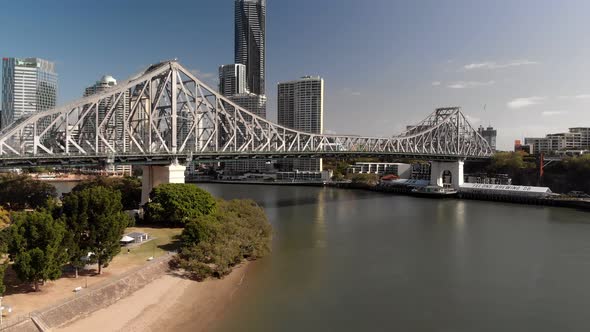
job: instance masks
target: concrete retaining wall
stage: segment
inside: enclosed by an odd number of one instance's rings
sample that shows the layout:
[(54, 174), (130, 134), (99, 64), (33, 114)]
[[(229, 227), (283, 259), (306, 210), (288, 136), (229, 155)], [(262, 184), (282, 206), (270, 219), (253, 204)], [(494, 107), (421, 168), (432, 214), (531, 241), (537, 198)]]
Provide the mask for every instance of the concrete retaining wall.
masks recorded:
[(20, 322), (13, 325), (4, 326), (0, 329), (3, 331), (12, 332), (41, 332), (30, 318), (28, 319)]
[(0, 329), (3, 331), (10, 331), (37, 332), (45, 330), (47, 328), (57, 328), (84, 317), (98, 310), (111, 305), (121, 299), (130, 295), (166, 273), (169, 269), (169, 262), (173, 256), (167, 255), (156, 260), (137, 270), (131, 271), (123, 275), (119, 278), (107, 284), (98, 285), (95, 287), (83, 290), (74, 297), (61, 303), (36, 312), (31, 313), (30, 316), (35, 318), (42, 326), (40, 329), (30, 318), (15, 324), (10, 325)]
[(119, 279), (106, 285), (101, 286), (96, 289), (91, 289), (87, 292), (83, 291), (74, 298), (66, 302), (43, 311), (36, 314), (48, 327), (53, 328), (58, 327), (91, 314), (93, 312), (110, 305), (142, 288), (154, 280), (164, 275), (168, 270), (170, 260), (172, 256), (167, 256), (162, 259), (150, 263), (139, 270), (128, 273)]

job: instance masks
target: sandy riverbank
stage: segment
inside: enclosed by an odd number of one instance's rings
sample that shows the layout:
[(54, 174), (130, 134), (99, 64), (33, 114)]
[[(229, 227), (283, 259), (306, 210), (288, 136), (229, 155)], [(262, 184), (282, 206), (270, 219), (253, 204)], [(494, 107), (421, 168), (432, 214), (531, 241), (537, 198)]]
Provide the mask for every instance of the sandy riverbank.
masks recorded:
[[(101, 331), (182, 331), (182, 327), (192, 320), (200, 324), (191, 324), (191, 331), (207, 331), (214, 322), (222, 317), (226, 305), (231, 301), (236, 290), (241, 286), (243, 279), (246, 275), (248, 264), (246, 263), (238, 267), (228, 276), (221, 280), (209, 280), (200, 283), (171, 275), (166, 275), (154, 281), (130, 296), (121, 300), (113, 305), (95, 312), (89, 316), (54, 331), (83, 331), (88, 332)], [(193, 327), (198, 325), (197, 330)]]

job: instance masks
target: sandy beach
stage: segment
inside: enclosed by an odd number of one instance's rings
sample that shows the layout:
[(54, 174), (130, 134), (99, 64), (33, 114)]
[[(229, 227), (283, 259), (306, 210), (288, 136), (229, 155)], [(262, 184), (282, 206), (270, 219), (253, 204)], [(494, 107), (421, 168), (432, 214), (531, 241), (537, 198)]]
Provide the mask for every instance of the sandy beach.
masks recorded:
[(192, 331), (207, 331), (213, 322), (221, 318), (228, 303), (232, 301), (234, 293), (241, 285), (246, 275), (248, 263), (245, 263), (238, 267), (228, 276), (220, 280), (215, 279), (202, 282), (197, 282), (179, 277), (172, 274), (168, 274), (156, 280), (129, 296), (106, 308), (97, 311), (90, 315), (61, 328), (55, 329), (55, 331), (84, 331), (88, 332), (99, 331), (182, 331), (182, 326), (186, 326), (189, 321), (196, 321), (200, 324), (190, 324)]

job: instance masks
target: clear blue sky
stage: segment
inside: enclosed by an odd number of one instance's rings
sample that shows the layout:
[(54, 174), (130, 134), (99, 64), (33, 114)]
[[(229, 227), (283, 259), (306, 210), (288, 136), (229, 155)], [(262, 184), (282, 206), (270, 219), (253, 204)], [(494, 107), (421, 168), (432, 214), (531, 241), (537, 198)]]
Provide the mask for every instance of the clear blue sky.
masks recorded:
[[(384, 0), (267, 0), (267, 90), (269, 94), (269, 118), (276, 119), (276, 83), (306, 75), (321, 75), (326, 80), (325, 129), (344, 134), (392, 135), (429, 114), (436, 106), (461, 105), (476, 125), (490, 123), (499, 129), (499, 147), (509, 149), (514, 139), (553, 132), (566, 131), (569, 126), (590, 126), (590, 1), (502, 0), (488, 1), (466, 0), (420, 0), (406, 1)], [(105, 74), (110, 74), (121, 80), (143, 69), (148, 65), (165, 59), (178, 58), (183, 65), (199, 72), (204, 80), (214, 83), (218, 65), (233, 62), (233, 0), (143, 1), (34, 1), (21, 0), (0, 2), (0, 57), (42, 57), (56, 62), (59, 75), (59, 104), (82, 96), (84, 88)]]

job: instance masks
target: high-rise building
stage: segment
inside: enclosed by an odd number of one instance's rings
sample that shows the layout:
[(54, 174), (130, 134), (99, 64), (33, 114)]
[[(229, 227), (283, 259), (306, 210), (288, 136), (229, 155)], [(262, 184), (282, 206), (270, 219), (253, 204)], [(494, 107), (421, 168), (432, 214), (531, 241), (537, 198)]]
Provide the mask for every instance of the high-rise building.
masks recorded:
[(497, 134), (497, 130), (496, 130), (491, 126), (487, 126), (489, 127), (485, 128), (481, 125), (478, 129), (478, 133), (486, 140), (494, 152), (495, 150), (496, 152), (497, 143), (496, 145)]
[(250, 93), (244, 93), (242, 94), (237, 94), (229, 97), (229, 99), (252, 113), (266, 119), (266, 96), (259, 95)]
[[(323, 114), (324, 92), (324, 80), (319, 77), (306, 76), (298, 80), (278, 84), (278, 123), (284, 126), (294, 129), (310, 133), (323, 134)], [(298, 159), (293, 161), (292, 165), (287, 166), (302, 171), (322, 171), (322, 159)]]
[[(112, 99), (105, 100), (98, 105), (98, 118), (99, 124), (103, 126), (101, 131), (111, 143), (116, 150), (121, 151), (128, 151), (129, 143), (124, 132), (125, 124), (129, 113), (130, 103), (129, 91), (126, 91), (122, 96), (118, 98), (116, 105), (112, 104), (116, 101)], [(116, 79), (109, 75), (105, 75), (93, 85), (86, 88), (84, 93), (84, 97), (103, 92), (117, 85)], [(131, 166), (127, 165), (120, 165), (115, 167), (110, 167), (107, 171), (127, 174), (131, 176)], [(94, 132), (94, 122), (95, 118), (91, 118), (85, 130)]]
[[(266, 0), (235, 0), (235, 45), (234, 54), (236, 64), (221, 66), (219, 70), (219, 76), (220, 80), (219, 91), (239, 106), (261, 117), (266, 118), (266, 108), (267, 100), (265, 94), (265, 34)], [(264, 172), (269, 168), (266, 160), (251, 160), (249, 161), (229, 161), (225, 163), (225, 170), (229, 173)], [(243, 86), (243, 79), (246, 81)]]
[(248, 91), (247, 87), (246, 78), (246, 66), (242, 64), (231, 64), (229, 65), (223, 65), (219, 67), (219, 92), (223, 95), (227, 97), (234, 95), (243, 94)]
[[(241, 94), (236, 94), (227, 98), (254, 114), (266, 119), (266, 97), (264, 96), (246, 92)], [(263, 172), (268, 171), (268, 165), (267, 160), (244, 160), (242, 161), (229, 161), (225, 162), (225, 170), (229, 173)], [(244, 141), (239, 137), (236, 142), (241, 145)], [(238, 124), (243, 132), (246, 131), (244, 125)]]
[(20, 119), (31, 115), (38, 112), (54, 108), (56, 106), (58, 83), (58, 76), (55, 70), (55, 63), (38, 58), (3, 58), (2, 65), (2, 104), (0, 108), (3, 110), (3, 118), (2, 125), (7, 126)]
[(260, 95), (265, 95), (265, 40), (266, 0), (235, 0), (235, 63), (246, 65), (246, 70), (247, 84), (249, 92)]

